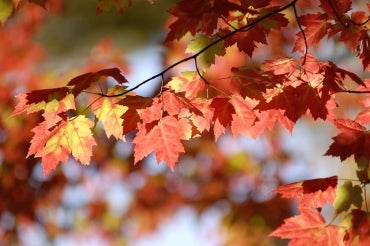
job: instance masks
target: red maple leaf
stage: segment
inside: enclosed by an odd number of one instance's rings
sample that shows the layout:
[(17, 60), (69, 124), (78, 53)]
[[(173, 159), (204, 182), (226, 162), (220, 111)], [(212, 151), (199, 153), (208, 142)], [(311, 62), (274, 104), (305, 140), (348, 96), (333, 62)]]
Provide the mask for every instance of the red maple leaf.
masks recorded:
[(149, 106), (140, 110), (138, 112), (141, 119), (144, 123), (149, 123), (151, 122), (160, 120), (163, 115), (163, 104), (161, 99), (157, 97), (153, 99), (152, 100), (152, 104)]
[(191, 135), (191, 126), (188, 119), (178, 119), (172, 116), (166, 116), (157, 121), (146, 124), (142, 123), (138, 125), (138, 132), (133, 140), (135, 145), (134, 156), (134, 162), (135, 164), (151, 153), (154, 152), (158, 163), (163, 161), (173, 170), (179, 158), (179, 154), (185, 151), (181, 140), (189, 139)]
[(232, 115), (231, 129), (232, 135), (236, 136), (240, 134), (245, 135), (250, 135), (250, 129), (256, 119), (256, 117), (253, 111), (253, 108), (257, 105), (257, 101), (252, 100), (248, 98), (244, 99), (239, 95), (235, 94), (235, 95), (231, 97), (230, 102), (233, 106), (235, 110), (235, 114)]
[(349, 0), (338, 0), (334, 1), (330, 0), (320, 0), (320, 6), (324, 11), (327, 14), (332, 18), (335, 19), (339, 16), (341, 17), (347, 12), (351, 9), (351, 4), (353, 3)]
[(165, 110), (170, 115), (178, 115), (182, 113), (186, 113), (188, 112), (193, 113), (198, 115), (202, 115), (202, 112), (198, 109), (186, 98), (184, 93), (180, 94), (181, 93), (174, 93), (166, 89), (160, 97), (162, 101), (163, 106), (163, 110)]
[(298, 66), (298, 62), (294, 59), (289, 57), (283, 57), (272, 60), (266, 60), (263, 64), (264, 69), (267, 71), (272, 71), (274, 75), (292, 74), (293, 72), (297, 70)]
[(265, 131), (266, 129), (270, 130), (274, 127), (276, 123), (278, 123), (283, 126), (290, 132), (292, 132), (295, 123), (289, 119), (289, 118), (284, 115), (284, 111), (280, 109), (271, 109), (269, 110), (255, 111), (255, 115), (257, 116), (257, 119), (253, 126), (251, 127), (250, 132), (250, 136), (254, 138), (255, 138)]
[(252, 57), (254, 51), (257, 46), (258, 43), (263, 44), (267, 44), (267, 40), (266, 38), (267, 34), (267, 30), (258, 25), (255, 26), (255, 27), (245, 32), (238, 32), (229, 38), (224, 41), (225, 47), (228, 47), (233, 45), (236, 44), (240, 51), (241, 51), (245, 52), (248, 56)]
[(273, 236), (283, 238), (292, 239), (289, 245), (294, 246), (319, 245), (325, 245), (338, 246), (343, 245), (343, 240), (344, 234), (341, 230), (341, 227), (333, 225), (327, 225), (324, 218), (320, 213), (309, 210), (304, 210), (300, 215), (289, 218), (284, 221), (284, 224), (271, 233), (270, 236)]
[(58, 124), (51, 129), (48, 129), (45, 121), (41, 123), (32, 130), (35, 134), (31, 141), (31, 145), (27, 156), (34, 154), (37, 157), (42, 157), (42, 163), (45, 177), (54, 169), (55, 169), (59, 162), (66, 162), (70, 154), (77, 160), (84, 164), (89, 164), (92, 154), (92, 148), (95, 144), (95, 141), (92, 135), (91, 128), (93, 125), (92, 121), (88, 119), (84, 116), (80, 115), (72, 119), (58, 121)]
[(196, 72), (190, 71), (186, 71), (188, 72), (182, 72), (182, 75), (177, 77), (173, 77), (167, 84), (167, 86), (177, 93), (183, 92), (185, 93), (185, 97), (189, 99), (190, 100), (194, 98), (198, 95), (198, 93), (204, 90), (205, 88), (205, 84), (203, 80), (199, 78), (198, 74)]
[(126, 134), (137, 129), (137, 125), (141, 120), (139, 112), (144, 109), (148, 107), (153, 103), (153, 99), (136, 95), (127, 95), (117, 103), (120, 105), (128, 106), (128, 110), (121, 116), (124, 120), (123, 129), (123, 134)]
[(297, 198), (299, 203), (299, 207), (300, 211), (308, 209), (317, 209), (320, 211), (323, 206), (327, 203), (332, 203), (336, 197), (336, 189), (338, 180), (337, 176), (332, 176), (332, 177), (307, 180), (284, 185), (277, 188), (273, 192), (281, 194), (285, 198)]
[(214, 109), (214, 112), (212, 120), (214, 123), (214, 133), (216, 141), (223, 132), (224, 134), (226, 128), (231, 126), (231, 122), (233, 121), (233, 114), (236, 114), (234, 106), (230, 103), (229, 98), (223, 97), (217, 97), (212, 100), (210, 107)]
[(241, 67), (237, 68), (235, 67), (231, 69), (234, 75), (231, 81), (231, 89), (233, 93), (237, 93), (244, 97), (248, 97), (254, 99), (260, 100), (263, 99), (262, 93), (266, 91), (267, 88), (271, 88), (273, 85), (270, 80), (266, 79), (266, 76), (261, 72), (260, 68), (256, 67), (248, 68), (250, 67)]
[(191, 114), (189, 118), (193, 124), (195, 128), (192, 135), (195, 136), (203, 132), (204, 131), (209, 131), (210, 129), (211, 123), (213, 116), (213, 109), (209, 107), (210, 101), (205, 99), (199, 98), (192, 100), (192, 104), (198, 108), (202, 113), (202, 115), (196, 114)]
[(370, 217), (368, 212), (358, 209), (353, 209), (351, 212), (352, 217), (351, 221), (351, 225), (348, 230), (347, 228), (346, 234), (344, 238), (346, 245), (359, 245), (361, 246), (370, 245)]
[(305, 26), (304, 32), (306, 39), (303, 36), (302, 32), (297, 33), (298, 38), (293, 49), (293, 52), (298, 51), (302, 53), (306, 51), (305, 41), (306, 41), (308, 48), (312, 46), (317, 47), (319, 43), (327, 33), (329, 29), (331, 29), (333, 25), (327, 20), (327, 14), (318, 13), (316, 14), (307, 14), (299, 17), (301, 25)]
[(269, 97), (273, 98), (267, 102), (260, 102), (257, 108), (263, 111), (270, 109), (280, 109), (284, 110), (284, 115), (288, 118), (294, 123), (304, 114), (309, 110), (314, 119), (321, 118), (326, 119), (329, 114), (329, 111), (327, 107), (329, 101), (334, 99), (325, 95), (320, 95), (320, 92), (307, 83), (303, 83), (296, 87), (291, 86), (287, 86), (281, 89), (276, 89), (269, 94), (265, 94)]
[(32, 91), (27, 93), (16, 95), (19, 100), (19, 101), (12, 115), (16, 115), (26, 111), (30, 113), (28, 110), (30, 105), (35, 105), (39, 103), (43, 102), (47, 103), (54, 100), (60, 100), (64, 98), (70, 91), (71, 90), (67, 87), (58, 87), (60, 88), (45, 89)]
[(359, 162), (364, 160), (370, 161), (370, 145), (369, 147), (370, 139), (370, 134), (364, 126), (353, 120), (347, 119), (337, 119), (333, 121), (335, 125), (340, 131), (341, 133), (333, 138), (334, 142), (330, 146), (325, 155), (328, 155), (340, 157), (341, 161), (343, 161), (352, 155), (354, 155), (356, 162)]
[(166, 41), (171, 41), (177, 39), (179, 39), (189, 31), (193, 36), (198, 32), (203, 32), (208, 36), (212, 35), (214, 31), (217, 27), (218, 20), (221, 16), (226, 17), (228, 16), (230, 11), (235, 10), (240, 7), (232, 1), (226, 0), (220, 0), (216, 1), (210, 0), (182, 0), (169, 10), (170, 13), (177, 18), (170, 26), (170, 31), (167, 36)]
[(73, 89), (70, 91), (76, 96), (82, 92), (84, 90), (88, 88), (93, 84), (99, 81), (101, 77), (108, 77), (108, 76), (112, 77), (120, 84), (122, 84), (128, 82), (126, 78), (122, 75), (120, 70), (117, 68), (109, 68), (107, 69), (103, 69), (96, 72), (91, 72), (80, 75), (70, 80), (67, 85), (69, 86), (73, 86)]

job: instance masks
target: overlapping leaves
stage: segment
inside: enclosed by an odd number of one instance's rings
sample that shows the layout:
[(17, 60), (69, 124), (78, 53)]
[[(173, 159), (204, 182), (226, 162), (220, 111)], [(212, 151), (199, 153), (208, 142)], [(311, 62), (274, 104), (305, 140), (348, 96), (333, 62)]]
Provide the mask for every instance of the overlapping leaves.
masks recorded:
[[(185, 72), (166, 81), (164, 77), (166, 70), (154, 77), (161, 77), (163, 83), (157, 96), (148, 98), (137, 95), (126, 87), (127, 80), (116, 67), (84, 74), (74, 78), (64, 87), (40, 90), (18, 95), (19, 102), (13, 114), (42, 112), (43, 121), (33, 129), (34, 134), (28, 154), (42, 158), (43, 169), (46, 175), (61, 162), (66, 162), (70, 155), (83, 164), (91, 163), (95, 144), (94, 133), (99, 121), (107, 137), (124, 140), (126, 134), (133, 132), (134, 162), (139, 163), (153, 152), (158, 162), (164, 162), (173, 170), (181, 155), (185, 152), (184, 141), (199, 137), (206, 131), (211, 132), (216, 140), (229, 129), (234, 136), (241, 135), (256, 137), (277, 123), (292, 131), (295, 124), (302, 116), (308, 115), (315, 119), (331, 120), (340, 132), (325, 154), (338, 156), (342, 161), (353, 155), (360, 169), (358, 176), (361, 184), (369, 183), (369, 134), (364, 124), (369, 123), (368, 110), (360, 113), (355, 120), (343, 119), (334, 119), (335, 93), (346, 92), (347, 80), (366, 88), (364, 81), (355, 74), (339, 67), (330, 61), (320, 61), (307, 51), (313, 47), (317, 47), (325, 36), (330, 38), (335, 36), (360, 58), (365, 71), (369, 66), (369, 50), (368, 17), (364, 11), (351, 11), (351, 0), (329, 1), (320, 1), (320, 12), (308, 13), (298, 16), (294, 8), (294, 16), (298, 26), (297, 38), (292, 41), (293, 51), (301, 53), (302, 58), (280, 57), (249, 64), (243, 67), (233, 67), (222, 88), (211, 80), (207, 80), (207, 69), (216, 65), (217, 57), (226, 56), (233, 46), (252, 58), (260, 44), (268, 45), (270, 30), (286, 28), (291, 20), (287, 8), (281, 12), (274, 1), (194, 0), (181, 0), (169, 11), (174, 17), (170, 26), (166, 42), (179, 40), (189, 34), (194, 38), (187, 47), (187, 52), (193, 54), (172, 66), (191, 60), (195, 61), (195, 71)], [(328, 242), (351, 243), (358, 239), (361, 243), (367, 243), (369, 218), (360, 208), (363, 202), (361, 186), (348, 181), (337, 188), (337, 177), (304, 181), (279, 187), (276, 191), (285, 197), (298, 199), (300, 215), (287, 219), (283, 225), (272, 233), (273, 236), (292, 239), (291, 245), (324, 244)], [(336, 213), (348, 212), (352, 216), (349, 225), (343, 230), (337, 225), (327, 223), (321, 212), (326, 203), (333, 204)], [(99, 0), (96, 14), (115, 8), (121, 12), (132, 3), (128, 0)], [(4, 9), (0, 14), (0, 23), (10, 15), (10, 3), (3, 0)], [(107, 77), (111, 77), (119, 84), (106, 90), (101, 81)], [(82, 99), (76, 100), (82, 93), (90, 98), (84, 107), (80, 106)], [(289, 6), (295, 6), (296, 1), (292, 1)]]

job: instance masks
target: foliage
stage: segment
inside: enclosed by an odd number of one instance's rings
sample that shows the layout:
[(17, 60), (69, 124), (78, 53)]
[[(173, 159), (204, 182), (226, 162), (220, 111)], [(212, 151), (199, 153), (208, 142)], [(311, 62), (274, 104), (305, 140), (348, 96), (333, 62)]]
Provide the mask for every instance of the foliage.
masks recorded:
[[(28, 135), (19, 144), (31, 143), (27, 154), (22, 148), (21, 155), (40, 157), (45, 178), (61, 163), (66, 163), (70, 156), (82, 164), (103, 163), (112, 156), (111, 149), (117, 142), (132, 139), (134, 164), (143, 163), (152, 152), (158, 163), (163, 162), (176, 173), (178, 163), (195, 156), (198, 150), (212, 156), (212, 167), (208, 170), (197, 169), (183, 184), (175, 184), (179, 196), (161, 195), (164, 181), (157, 177), (148, 178), (147, 182), (138, 192), (139, 198), (132, 214), (142, 213), (155, 204), (159, 217), (166, 207), (177, 206), (182, 189), (197, 179), (203, 179), (204, 193), (200, 192), (197, 199), (187, 197), (189, 204), (196, 204), (200, 211), (217, 200), (227, 197), (229, 193), (222, 181), (229, 183), (238, 178), (254, 183), (257, 188), (268, 182), (259, 178), (247, 160), (241, 167), (239, 162), (228, 159), (211, 146), (230, 131), (235, 138), (240, 135), (255, 138), (269, 134), (271, 145), (276, 141), (273, 133), (278, 132), (276, 125), (281, 125), (290, 132), (301, 118), (321, 119), (335, 126), (339, 131), (325, 154), (337, 157), (342, 161), (354, 155), (358, 180), (346, 180), (338, 185), (338, 176), (308, 180), (284, 185), (278, 174), (274, 174), (275, 185), (281, 185), (274, 190), (285, 198), (298, 199), (298, 215), (288, 218), (288, 203), (276, 197), (264, 203), (265, 209), (255, 213), (268, 221), (270, 236), (291, 239), (289, 245), (325, 244), (336, 245), (368, 245), (370, 229), (365, 187), (369, 182), (370, 169), (369, 134), (366, 126), (370, 121), (367, 93), (370, 80), (358, 71), (352, 71), (317, 55), (317, 51), (326, 39), (342, 44), (362, 66), (364, 74), (370, 70), (369, 5), (350, 0), (284, 1), (267, 0), (255, 1), (223, 0), (180, 0), (169, 11), (168, 33), (164, 42), (167, 52), (163, 62), (168, 65), (160, 72), (134, 86), (125, 77), (126, 63), (117, 61), (114, 66), (106, 67), (104, 61), (95, 66), (83, 68), (69, 78), (69, 83), (50, 89), (41, 88), (41, 83), (31, 81), (42, 78), (37, 72), (27, 69), (28, 64), (42, 58), (42, 50), (32, 42), (32, 35), (45, 18), (44, 10), (32, 2), (54, 11), (60, 8), (59, 1), (20, 1), (0, 1), (6, 7), (0, 14), (0, 21), (4, 23), (0, 35), (1, 46), (19, 48), (4, 35), (29, 30), (21, 46), (25, 51), (25, 64), (11, 65), (12, 52), (4, 56), (4, 66), (0, 79), (5, 80), (7, 74), (20, 71), (25, 75), (17, 79), (30, 80), (29, 92), (18, 94), (18, 102), (13, 111), (12, 118), (20, 117), (26, 112), (26, 127), (15, 130)], [(338, 113), (338, 108), (347, 107), (338, 103), (337, 96), (344, 93), (365, 97), (363, 105), (353, 120)], [(230, 215), (231, 228), (243, 219), (249, 220), (253, 215), (244, 214), (239, 220), (237, 211), (252, 207), (257, 210), (258, 202), (251, 200), (245, 204), (228, 201), (234, 216)], [(114, 8), (120, 12), (132, 5), (131, 1), (98, 0), (96, 15)], [(158, 78), (162, 82), (153, 98), (135, 94), (135, 90)], [(281, 217), (269, 218), (266, 213), (275, 204), (281, 211)], [(324, 208), (328, 203), (333, 206), (334, 214), (332, 218), (325, 217)], [(20, 17), (29, 15), (32, 21), (26, 24)], [(178, 54), (184, 56), (172, 63), (170, 57)], [(245, 239), (241, 236), (230, 239), (229, 244)], [(190, 60), (194, 70), (181, 67)], [(288, 159), (276, 154), (275, 158), (281, 163)], [(29, 132), (35, 133), (31, 140)]]

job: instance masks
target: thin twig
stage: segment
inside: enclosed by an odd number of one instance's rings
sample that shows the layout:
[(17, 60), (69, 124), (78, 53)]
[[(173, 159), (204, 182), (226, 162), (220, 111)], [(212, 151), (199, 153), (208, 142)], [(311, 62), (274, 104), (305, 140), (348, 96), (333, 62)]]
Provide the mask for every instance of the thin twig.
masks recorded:
[(366, 94), (370, 93), (370, 91), (366, 90), (367, 91), (363, 91), (349, 90), (344, 90), (340, 92), (343, 92), (355, 94)]
[(303, 66), (305, 64), (307, 55), (308, 49), (307, 39), (304, 31), (300, 22), (298, 15), (297, 10), (295, 5), (293, 5), (293, 7), (295, 18), (297, 22), (298, 26), (300, 30), (301, 31), (305, 46), (303, 61), (301, 65)]
[(208, 80), (206, 79), (205, 78), (200, 71), (197, 60), (197, 57), (195, 57), (194, 60), (195, 66), (197, 73), (202, 80), (208, 85), (210, 84)]

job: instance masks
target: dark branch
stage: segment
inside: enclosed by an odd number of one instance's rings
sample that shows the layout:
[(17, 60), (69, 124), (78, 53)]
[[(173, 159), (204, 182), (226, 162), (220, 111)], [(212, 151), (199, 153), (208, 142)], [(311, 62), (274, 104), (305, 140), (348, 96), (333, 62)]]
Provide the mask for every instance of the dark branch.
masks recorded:
[(304, 55), (303, 61), (301, 65), (303, 66), (305, 64), (307, 55), (308, 49), (307, 39), (304, 31), (300, 22), (297, 12), (296, 6), (294, 4), (293, 7), (295, 18), (297, 22), (299, 28), (302, 34), (305, 46)]
[(105, 97), (117, 97), (122, 96), (131, 92), (139, 88), (143, 85), (152, 80), (158, 77), (162, 76), (173, 68), (181, 64), (190, 60), (195, 59), (201, 54), (213, 46), (226, 39), (234, 35), (239, 32), (243, 32), (253, 27), (260, 22), (270, 17), (287, 9), (291, 7), (295, 7), (295, 5), (298, 0), (293, 0), (293, 1), (286, 5), (261, 17), (260, 17), (253, 21), (225, 35), (220, 37), (206, 46), (196, 53), (190, 56), (180, 60), (164, 69), (160, 73), (156, 74), (133, 87), (121, 93), (113, 95), (108, 95), (101, 93), (96, 93), (99, 95)]

